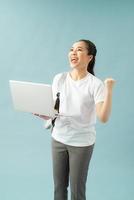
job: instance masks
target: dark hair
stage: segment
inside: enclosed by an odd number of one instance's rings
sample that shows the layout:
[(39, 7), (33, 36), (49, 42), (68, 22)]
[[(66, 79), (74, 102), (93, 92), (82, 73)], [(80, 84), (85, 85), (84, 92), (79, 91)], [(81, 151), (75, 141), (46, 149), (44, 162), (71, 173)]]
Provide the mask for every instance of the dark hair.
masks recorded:
[(88, 50), (88, 55), (93, 55), (93, 57), (91, 61), (89, 63), (87, 69), (87, 71), (93, 75), (95, 75), (94, 71), (95, 61), (96, 56), (97, 52), (97, 50), (95, 44), (89, 40), (81, 39), (77, 42), (84, 42), (85, 43)]

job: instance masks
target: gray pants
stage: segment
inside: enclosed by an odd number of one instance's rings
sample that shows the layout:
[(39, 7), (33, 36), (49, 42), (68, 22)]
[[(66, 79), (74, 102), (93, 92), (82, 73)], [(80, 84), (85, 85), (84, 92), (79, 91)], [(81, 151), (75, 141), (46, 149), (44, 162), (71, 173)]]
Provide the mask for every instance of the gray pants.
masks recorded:
[(68, 198), (68, 194), (69, 178), (70, 176), (70, 178), (71, 200), (86, 200), (86, 183), (88, 171), (89, 164), (92, 154), (94, 146), (94, 144), (90, 146), (82, 147), (76, 147), (68, 145), (66, 145), (57, 141), (52, 138), (52, 148), (53, 168), (54, 188), (54, 200), (67, 200)]

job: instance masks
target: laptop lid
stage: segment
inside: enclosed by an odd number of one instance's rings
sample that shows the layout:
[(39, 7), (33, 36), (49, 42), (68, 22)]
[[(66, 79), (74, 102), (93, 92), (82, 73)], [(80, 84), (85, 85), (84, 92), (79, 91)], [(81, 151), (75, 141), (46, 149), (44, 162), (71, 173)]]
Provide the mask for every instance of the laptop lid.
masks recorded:
[(10, 90), (11, 90), (11, 94), (13, 105), (15, 109), (16, 110), (25, 112), (34, 113), (47, 116), (54, 117), (56, 112), (54, 109), (54, 103), (52, 91), (52, 86), (47, 84), (38, 83), (19, 81), (13, 80), (9, 80)]

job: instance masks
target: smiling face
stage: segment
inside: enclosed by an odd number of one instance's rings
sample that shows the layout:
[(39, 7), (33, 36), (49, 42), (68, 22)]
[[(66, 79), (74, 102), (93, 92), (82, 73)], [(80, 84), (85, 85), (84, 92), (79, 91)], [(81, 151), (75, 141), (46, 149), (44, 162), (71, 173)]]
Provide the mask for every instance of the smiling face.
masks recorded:
[(83, 69), (87, 69), (88, 64), (91, 60), (93, 56), (92, 55), (88, 55), (88, 50), (86, 46), (85, 42), (81, 41), (74, 43), (69, 52), (68, 55), (70, 65), (72, 68)]

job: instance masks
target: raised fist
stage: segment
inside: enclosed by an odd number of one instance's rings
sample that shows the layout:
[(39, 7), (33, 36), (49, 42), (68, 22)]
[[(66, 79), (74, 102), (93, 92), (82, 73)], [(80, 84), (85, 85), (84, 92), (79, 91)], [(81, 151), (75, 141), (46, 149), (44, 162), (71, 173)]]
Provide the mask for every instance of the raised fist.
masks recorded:
[(116, 81), (112, 78), (106, 78), (104, 82), (106, 87), (108, 90), (113, 88), (114, 85)]

